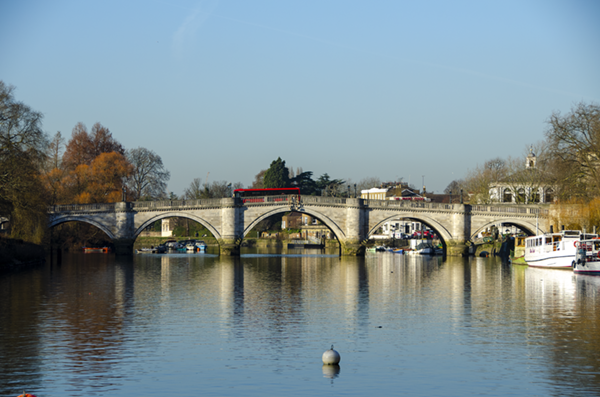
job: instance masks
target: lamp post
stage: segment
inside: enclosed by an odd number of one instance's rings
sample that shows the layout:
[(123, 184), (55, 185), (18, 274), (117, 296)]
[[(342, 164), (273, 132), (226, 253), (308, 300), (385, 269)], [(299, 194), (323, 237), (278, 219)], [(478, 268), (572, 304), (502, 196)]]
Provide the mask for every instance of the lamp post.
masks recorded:
[(354, 184), (355, 198), (357, 198), (357, 187), (356, 183)]

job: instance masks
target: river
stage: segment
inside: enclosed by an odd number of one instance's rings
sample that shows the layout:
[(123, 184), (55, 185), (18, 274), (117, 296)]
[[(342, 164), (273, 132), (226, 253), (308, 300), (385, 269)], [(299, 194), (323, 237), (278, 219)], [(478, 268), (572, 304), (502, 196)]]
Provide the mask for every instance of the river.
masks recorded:
[[(0, 280), (0, 396), (14, 396), (24, 391), (40, 396), (315, 396), (328, 395), (495, 396), (600, 395), (600, 277), (574, 275), (571, 271), (538, 269), (504, 263), (499, 258), (447, 258), (375, 253), (359, 258), (324, 255), (317, 251), (290, 251), (286, 255), (248, 250), (238, 259), (208, 254), (140, 255), (122, 258), (104, 254), (64, 254), (60, 265), (48, 263), (40, 268), (4, 276)], [(332, 346), (342, 355), (339, 367), (322, 366), (321, 355)]]

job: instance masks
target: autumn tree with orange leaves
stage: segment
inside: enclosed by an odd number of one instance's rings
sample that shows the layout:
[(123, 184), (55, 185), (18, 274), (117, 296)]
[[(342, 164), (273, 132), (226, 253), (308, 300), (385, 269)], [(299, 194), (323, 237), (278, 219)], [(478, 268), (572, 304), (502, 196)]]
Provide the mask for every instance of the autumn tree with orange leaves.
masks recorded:
[(82, 174), (80, 178), (84, 180), (83, 186), (84, 188), (75, 198), (75, 202), (83, 204), (88, 203), (108, 203), (120, 201), (122, 198), (122, 193), (125, 179), (132, 173), (133, 167), (123, 155), (114, 151), (109, 153), (102, 153), (93, 160), (90, 166), (84, 165), (77, 166), (76, 172)]
[[(133, 171), (133, 167), (124, 155), (125, 151), (122, 146), (112, 135), (109, 129), (98, 123), (94, 125), (89, 133), (84, 123), (78, 123), (73, 129), (71, 139), (67, 142), (64, 154), (60, 160), (53, 160), (54, 167), (47, 171), (44, 178), (46, 189), (50, 192), (52, 204), (81, 203), (107, 203), (120, 201), (122, 197), (122, 192), (125, 181)], [(60, 145), (60, 138), (57, 134), (51, 145), (51, 156), (56, 157), (57, 150), (56, 145)]]

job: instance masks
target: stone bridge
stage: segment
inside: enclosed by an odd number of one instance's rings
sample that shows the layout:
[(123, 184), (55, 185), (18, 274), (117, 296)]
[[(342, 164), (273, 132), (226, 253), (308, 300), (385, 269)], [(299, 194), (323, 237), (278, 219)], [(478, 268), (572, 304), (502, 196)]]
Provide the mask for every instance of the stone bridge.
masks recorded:
[(244, 202), (239, 198), (203, 199), (196, 200), (123, 202), (106, 204), (58, 205), (49, 208), (49, 228), (62, 223), (76, 221), (90, 223), (103, 231), (114, 241), (116, 254), (132, 254), (134, 240), (147, 227), (163, 218), (178, 217), (191, 219), (205, 226), (219, 242), (221, 255), (239, 255), (242, 240), (261, 220), (276, 214), (293, 211), (309, 214), (318, 219), (332, 231), (340, 242), (340, 255), (361, 255), (365, 252), (362, 242), (386, 222), (401, 218), (416, 220), (434, 229), (444, 245), (448, 255), (464, 255), (467, 251), (467, 242), (491, 225), (506, 224), (514, 225), (530, 233), (545, 232), (549, 229), (549, 213), (547, 205), (482, 205), (448, 204), (406, 201), (372, 200), (353, 198), (338, 198), (314, 196), (305, 196), (299, 201), (293, 196), (268, 196), (261, 202)]

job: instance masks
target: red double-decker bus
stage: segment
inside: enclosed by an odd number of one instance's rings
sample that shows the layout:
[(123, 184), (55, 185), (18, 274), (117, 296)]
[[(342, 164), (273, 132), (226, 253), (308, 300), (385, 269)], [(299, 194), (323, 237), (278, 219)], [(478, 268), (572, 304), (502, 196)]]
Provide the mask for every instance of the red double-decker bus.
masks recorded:
[(235, 189), (232, 196), (242, 198), (244, 203), (249, 202), (284, 201), (289, 201), (293, 199), (300, 201), (300, 188), (267, 188), (263, 189)]

